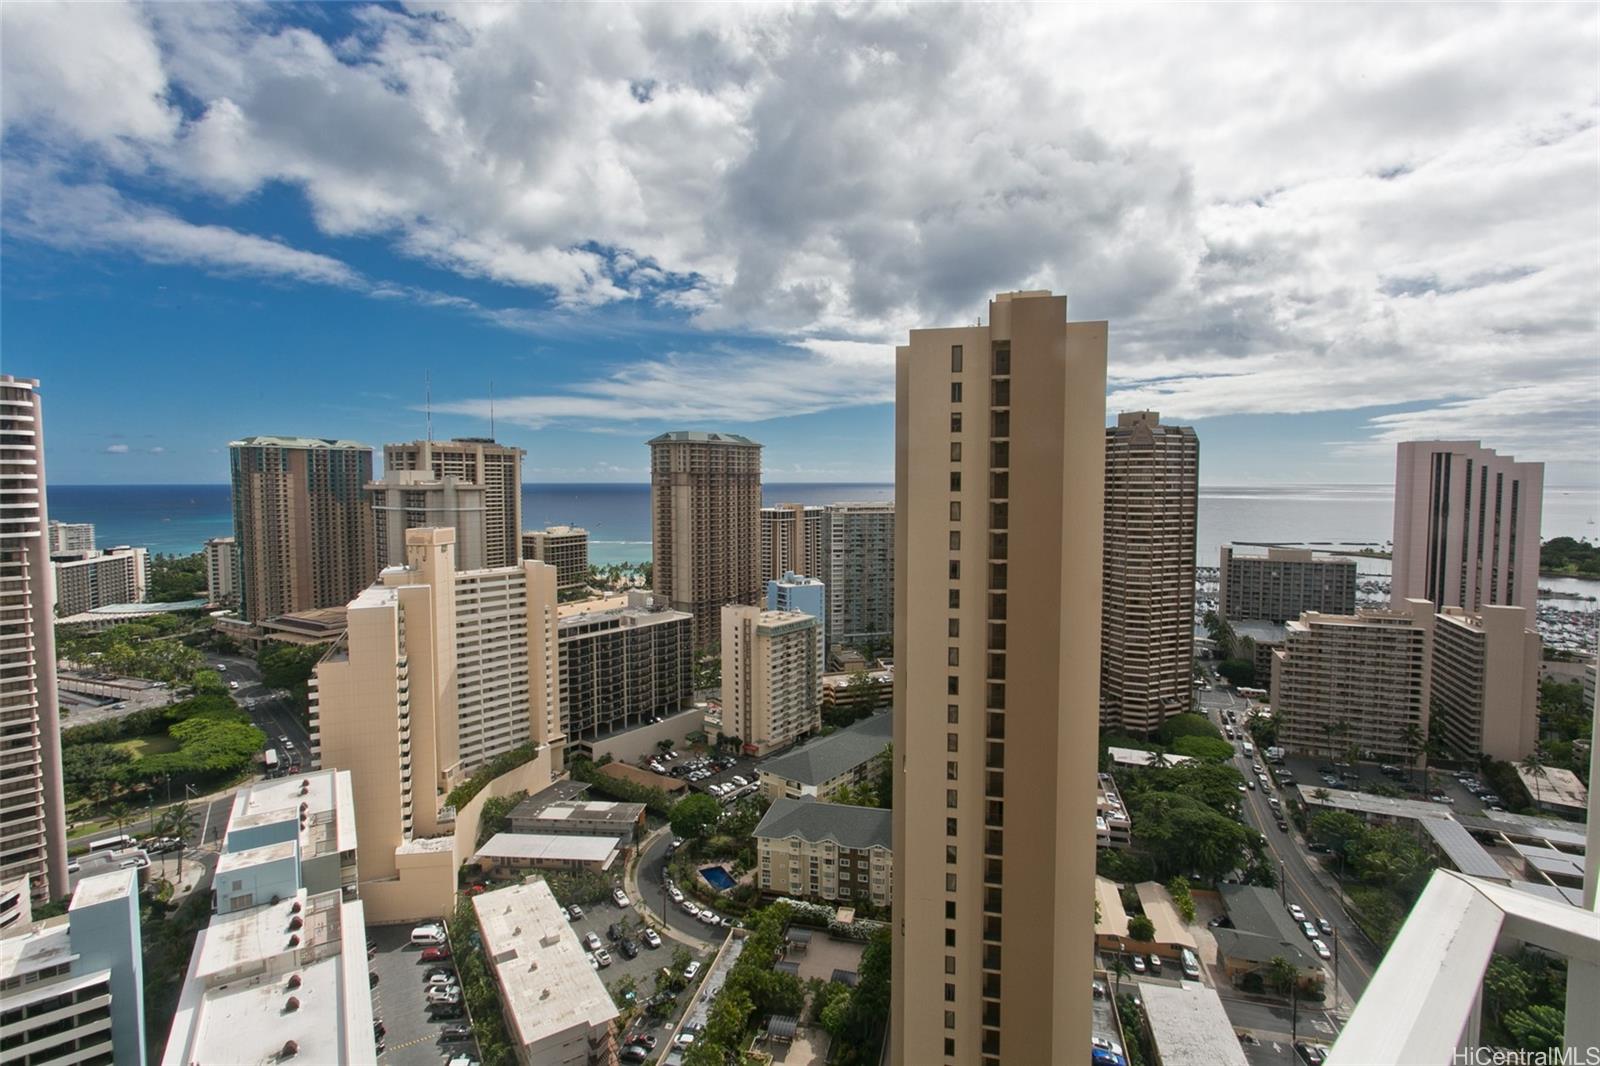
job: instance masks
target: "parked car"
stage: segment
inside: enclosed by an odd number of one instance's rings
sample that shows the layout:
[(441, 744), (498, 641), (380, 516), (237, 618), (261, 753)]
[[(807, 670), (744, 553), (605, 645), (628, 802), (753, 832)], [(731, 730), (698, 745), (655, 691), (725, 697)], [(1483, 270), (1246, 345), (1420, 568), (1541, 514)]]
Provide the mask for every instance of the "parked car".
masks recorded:
[(1151, 972), (1159, 974), (1162, 970), (1162, 962), (1159, 956), (1152, 952), (1148, 957), (1148, 962)]
[(607, 939), (614, 942), (621, 939), (624, 935), (625, 931), (622, 925), (614, 922), (609, 925), (607, 929)]
[(448, 1003), (430, 1003), (429, 1008), (432, 1020), (454, 1020), (464, 1017), (465, 1013), (464, 1007), (458, 1002)]
[(412, 928), (409, 941), (414, 945), (438, 945), (446, 942), (446, 932), (442, 925), (435, 923), (429, 923)]
[(683, 893), (675, 886), (669, 884), (667, 891), (669, 898), (676, 903), (681, 903), (684, 899)]
[(732, 779), (733, 783), (741, 788), (745, 787), (749, 782), (743, 777), (739, 775), (735, 775)]
[(586, 948), (591, 951), (599, 951), (603, 946), (601, 939), (595, 932), (589, 931), (583, 935), (583, 942)]
[(690, 962), (684, 971), (684, 980), (691, 981), (695, 979), (700, 971), (701, 967), (701, 963), (698, 960)]
[(1301, 1062), (1308, 1066), (1322, 1066), (1326, 1059), (1325, 1053), (1317, 1046), (1302, 1042), (1294, 1044), (1295, 1051)]
[(425, 970), (423, 976), (425, 981), (430, 981), (437, 975), (442, 975), (453, 978), (455, 974), (454, 968), (447, 966), (434, 966)]
[(624, 957), (628, 959), (634, 959), (639, 953), (639, 948), (636, 942), (631, 939), (623, 939), (618, 946)]
[(701, 909), (693, 902), (686, 899), (681, 901), (681, 908), (692, 917), (698, 917)]
[(461, 991), (459, 986), (437, 986), (428, 989), (426, 996), (427, 1002), (431, 1004), (447, 1004), (451, 1005), (461, 1003)]
[(451, 949), (446, 945), (437, 945), (424, 949), (419, 958), (423, 962), (431, 962), (449, 960), (451, 956)]
[(613, 960), (609, 952), (605, 948), (600, 948), (593, 953), (595, 959), (598, 965), (602, 968), (610, 966)]
[(469, 1025), (461, 1024), (452, 1024), (444, 1027), (441, 1033), (441, 1039), (452, 1042), (469, 1040), (473, 1039), (473, 1031)]
[(1318, 930), (1314, 923), (1308, 920), (1301, 922), (1301, 928), (1307, 939), (1315, 941), (1318, 937)]
[(643, 1063), (647, 1061), (650, 1053), (648, 1049), (640, 1045), (627, 1045), (618, 1054), (619, 1061), (626, 1063)]
[(613, 899), (618, 907), (627, 908), (631, 905), (628, 896), (619, 888), (613, 890)]
[(659, 948), (662, 943), (661, 936), (653, 929), (648, 928), (643, 931), (642, 937), (646, 945), (653, 949)]
[(648, 1033), (636, 1033), (625, 1039), (625, 1045), (630, 1046), (640, 1046), (652, 1051), (657, 1045), (657, 1037)]
[(1142, 955), (1133, 955), (1131, 962), (1132, 970), (1137, 974), (1143, 974), (1147, 972), (1148, 967)]
[(569, 919), (571, 921), (578, 921), (584, 919), (584, 912), (580, 906), (574, 904), (567, 908)]
[(429, 988), (450, 987), (454, 987), (457, 983), (457, 978), (453, 972), (448, 972), (444, 973), (436, 973), (424, 979), (425, 983)]

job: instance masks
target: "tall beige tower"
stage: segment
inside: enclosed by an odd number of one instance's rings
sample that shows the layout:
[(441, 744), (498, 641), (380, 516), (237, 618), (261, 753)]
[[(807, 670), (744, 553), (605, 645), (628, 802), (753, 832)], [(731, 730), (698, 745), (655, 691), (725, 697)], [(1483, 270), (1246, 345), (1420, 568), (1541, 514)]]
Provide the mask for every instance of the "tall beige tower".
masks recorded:
[(761, 581), (778, 580), (788, 571), (822, 580), (827, 565), (828, 547), (826, 540), (828, 507), (791, 503), (761, 508)]
[(767, 610), (752, 606), (728, 605), (721, 609), (723, 732), (743, 739), (746, 753), (764, 756), (820, 729), (820, 678), (824, 635), (821, 617), (799, 611)]
[(52, 567), (50, 563), (42, 406), (37, 380), (0, 375), (0, 763), (0, 884), (28, 876), (35, 896), (60, 898), (69, 892), (54, 635)]
[(1130, 732), (1150, 734), (1167, 718), (1189, 709), (1192, 702), (1193, 628), (1199, 445), (1193, 428), (1161, 424), (1157, 412), (1120, 413), (1115, 426), (1106, 429), (1103, 591), (1100, 680), (1102, 725)]
[(425, 440), (384, 445), (385, 480), (391, 471), (417, 471), (430, 474), (434, 481), (456, 480), (481, 489), (481, 501), (466, 494), (452, 504), (461, 508), (463, 516), (470, 507), (482, 506), (483, 553), (481, 567), (513, 566), (521, 557), (522, 500), (521, 495), (521, 463), (525, 451), (484, 438), (458, 438), (446, 441)]
[(372, 475), (372, 449), (355, 441), (288, 437), (258, 436), (230, 442), (233, 517), (238, 567), (235, 578), (242, 616), (257, 623), (284, 613), (343, 605), (365, 587), (376, 574), (371, 511), (365, 488)]
[(890, 1060), (898, 1066), (1071, 1062), (1082, 1058), (1089, 1043), (1095, 846), (1093, 821), (1097, 724), (1107, 328), (1104, 322), (1067, 323), (1065, 296), (1023, 291), (992, 300), (989, 326), (911, 331), (909, 344), (897, 349), (895, 647), (894, 936)]
[(1391, 600), (1396, 609), (1412, 598), (1427, 598), (1437, 607), (1455, 606), (1473, 610), (1485, 605), (1511, 605), (1536, 609), (1544, 469), (1541, 462), (1518, 462), (1472, 441), (1403, 442), (1397, 446)]
[(759, 604), (761, 597), (761, 445), (740, 435), (676, 430), (650, 440), (654, 591), (667, 598), (673, 608), (694, 614), (695, 647), (703, 648), (719, 640), (721, 608), (727, 604)]

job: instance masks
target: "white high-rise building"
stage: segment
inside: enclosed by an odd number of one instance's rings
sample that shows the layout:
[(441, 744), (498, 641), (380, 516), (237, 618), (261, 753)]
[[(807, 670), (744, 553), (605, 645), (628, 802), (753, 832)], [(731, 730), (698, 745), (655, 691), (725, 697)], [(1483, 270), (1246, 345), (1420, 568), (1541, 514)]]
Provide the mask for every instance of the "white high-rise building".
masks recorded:
[(726, 605), (721, 613), (723, 732), (741, 738), (748, 754), (766, 755), (820, 729), (820, 649), (823, 637), (820, 619), (797, 611), (766, 611), (754, 606)]
[(237, 547), (235, 537), (209, 538), (204, 545), (204, 559), (207, 577), (207, 595), (212, 604), (230, 605), (236, 601), (236, 583)]
[(48, 526), (49, 548), (51, 553), (91, 552), (95, 550), (95, 526), (91, 523), (69, 523), (51, 520)]
[(895, 503), (861, 503), (846, 502), (829, 505), (825, 520), (826, 568), (816, 575), (827, 588), (827, 641), (829, 649), (875, 644), (887, 646), (894, 636), (895, 552)]

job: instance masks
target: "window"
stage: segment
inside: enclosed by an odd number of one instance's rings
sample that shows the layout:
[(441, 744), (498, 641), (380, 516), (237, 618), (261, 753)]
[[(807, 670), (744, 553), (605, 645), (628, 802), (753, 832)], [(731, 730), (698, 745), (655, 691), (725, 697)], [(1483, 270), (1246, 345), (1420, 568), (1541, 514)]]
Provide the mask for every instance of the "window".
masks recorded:
[(951, 676), (947, 678), (947, 695), (959, 695), (959, 679), (955, 676)]
[(958, 647), (952, 646), (947, 649), (947, 665), (952, 667), (959, 666), (959, 651)]
[(952, 530), (949, 534), (949, 546), (950, 550), (955, 551), (960, 549), (960, 531)]
[(944, 1055), (947, 1057), (954, 1057), (956, 1053), (955, 1050), (955, 1041), (949, 1037), (944, 1040)]
[(954, 761), (947, 761), (947, 780), (953, 781), (958, 779), (958, 763)]
[(958, 412), (951, 414), (951, 432), (958, 433), (962, 431), (962, 414)]
[[(957, 819), (953, 817), (947, 817), (946, 822), (946, 827), (947, 835), (952, 836), (956, 836), (958, 823)], [(953, 910), (953, 903), (946, 908)]]
[(960, 403), (962, 400), (962, 386), (961, 382), (953, 382), (951, 386), (951, 403)]
[(950, 609), (958, 609), (960, 605), (959, 590), (955, 589), (950, 589), (948, 596), (948, 605)]
[(945, 931), (945, 946), (950, 947), (954, 947), (956, 934), (954, 928), (947, 928)]
[(959, 637), (959, 620), (956, 618), (950, 618), (948, 621), (948, 636), (952, 638)]
[(958, 373), (962, 371), (963, 357), (963, 348), (960, 344), (951, 346), (951, 372)]
[(960, 504), (959, 500), (950, 502), (950, 521), (960, 521), (961, 517)]
[(960, 564), (959, 560), (951, 560), (948, 565), (949, 567), (949, 578), (952, 580), (959, 580), (960, 576)]
[(961, 442), (951, 442), (950, 457), (952, 462), (959, 462), (961, 459)]
[(959, 705), (951, 704), (947, 706), (947, 723), (952, 724), (957, 724), (959, 720)]
[(945, 903), (946, 920), (954, 920), (956, 912), (956, 905), (954, 901), (950, 900)]
[(944, 1028), (952, 1030), (955, 1028), (955, 1013), (952, 1011), (944, 1011)]
[(955, 964), (955, 958), (952, 956), (945, 956), (945, 972), (952, 975), (956, 973)]
[(947, 736), (947, 752), (958, 752), (958, 734), (950, 732)]
[(957, 790), (951, 789), (947, 791), (947, 808), (954, 809), (958, 806)]
[(947, 1002), (955, 1002), (955, 985), (947, 982), (944, 986), (944, 997)]
[(955, 864), (957, 861), (957, 849), (955, 845), (946, 845), (946, 860), (948, 864)]
[(949, 476), (950, 491), (958, 493), (961, 489), (961, 473), (958, 471), (952, 471)]

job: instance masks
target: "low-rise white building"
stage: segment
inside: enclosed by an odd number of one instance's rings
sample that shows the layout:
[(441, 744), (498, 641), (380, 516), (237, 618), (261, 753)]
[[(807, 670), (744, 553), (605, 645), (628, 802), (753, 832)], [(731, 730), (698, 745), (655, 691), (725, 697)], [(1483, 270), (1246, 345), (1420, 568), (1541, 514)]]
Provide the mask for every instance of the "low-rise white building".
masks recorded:
[(610, 870), (616, 863), (619, 853), (619, 841), (616, 837), (506, 832), (494, 835), (480, 847), (473, 858), (483, 867), (499, 876), (507, 876), (531, 869), (548, 870), (579, 870), (600, 873)]
[(1117, 791), (1115, 782), (1111, 775), (1102, 773), (1098, 775), (1096, 794), (1097, 805), (1096, 814), (1096, 837), (1097, 847), (1124, 849), (1131, 847), (1131, 816), (1124, 806)]
[(484, 954), (499, 987), (503, 1012), (518, 1063), (522, 1066), (572, 1066), (615, 1062), (616, 1046), (612, 1023), (618, 1013), (612, 997), (588, 960), (560, 905), (542, 880), (475, 896), (473, 904), (482, 937)]

